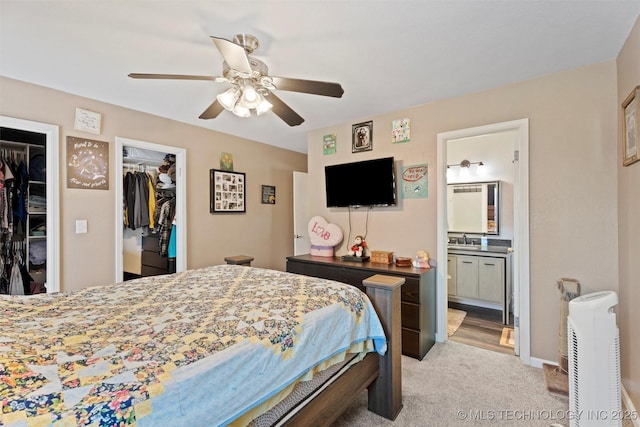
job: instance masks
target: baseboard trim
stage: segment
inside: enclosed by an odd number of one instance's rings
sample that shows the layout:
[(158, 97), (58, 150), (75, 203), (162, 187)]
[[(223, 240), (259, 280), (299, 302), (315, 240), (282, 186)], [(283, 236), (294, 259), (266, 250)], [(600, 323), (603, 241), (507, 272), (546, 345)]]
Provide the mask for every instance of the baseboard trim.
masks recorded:
[(558, 363), (554, 361), (550, 361), (543, 359), (532, 357), (530, 359), (530, 366), (541, 369), (543, 368), (543, 364), (553, 365), (554, 366), (558, 366)]
[(625, 409), (626, 407), (626, 412), (631, 413), (637, 415), (631, 418), (632, 424), (633, 422), (634, 427), (640, 427), (640, 420), (638, 416), (638, 413), (635, 407), (633, 402), (630, 397), (623, 384), (621, 384), (622, 402)]

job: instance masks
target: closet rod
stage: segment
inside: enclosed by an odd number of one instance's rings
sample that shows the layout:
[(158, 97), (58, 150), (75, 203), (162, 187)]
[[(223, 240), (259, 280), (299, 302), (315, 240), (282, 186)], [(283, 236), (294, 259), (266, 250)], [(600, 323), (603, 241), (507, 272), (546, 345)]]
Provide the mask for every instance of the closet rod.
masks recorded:
[(28, 143), (15, 141), (4, 140), (0, 140), (0, 148), (4, 145), (16, 147), (22, 147), (27, 146), (36, 147), (44, 149), (47, 147), (44, 145), (32, 143)]

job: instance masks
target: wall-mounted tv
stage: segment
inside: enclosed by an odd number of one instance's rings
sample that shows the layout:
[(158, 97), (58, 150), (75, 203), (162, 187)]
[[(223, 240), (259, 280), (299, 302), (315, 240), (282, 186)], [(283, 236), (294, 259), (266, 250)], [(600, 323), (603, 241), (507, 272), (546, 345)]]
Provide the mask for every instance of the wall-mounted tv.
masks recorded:
[(396, 204), (396, 187), (394, 161), (392, 157), (334, 165), (325, 166), (325, 183), (327, 207), (370, 206), (392, 206)]

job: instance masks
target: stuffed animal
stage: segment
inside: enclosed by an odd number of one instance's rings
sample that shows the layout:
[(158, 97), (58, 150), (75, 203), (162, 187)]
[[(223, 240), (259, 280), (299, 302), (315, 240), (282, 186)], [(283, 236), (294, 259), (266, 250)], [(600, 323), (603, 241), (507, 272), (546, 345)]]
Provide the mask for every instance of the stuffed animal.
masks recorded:
[(430, 268), (429, 261), (429, 253), (423, 250), (421, 250), (416, 253), (416, 256), (413, 262), (413, 266), (417, 268), (424, 268), (428, 269)]
[(357, 257), (361, 257), (365, 256), (365, 252), (367, 247), (366, 243), (363, 237), (359, 235), (355, 237), (354, 244), (350, 249), (349, 254), (350, 255)]

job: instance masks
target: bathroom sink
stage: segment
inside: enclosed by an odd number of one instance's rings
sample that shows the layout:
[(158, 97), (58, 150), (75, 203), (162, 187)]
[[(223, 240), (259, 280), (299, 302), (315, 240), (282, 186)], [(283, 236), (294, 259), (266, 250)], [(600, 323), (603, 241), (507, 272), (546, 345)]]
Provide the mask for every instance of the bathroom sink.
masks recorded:
[(463, 250), (479, 250), (481, 246), (474, 245), (454, 244), (450, 244), (449, 246), (448, 244), (448, 249)]

